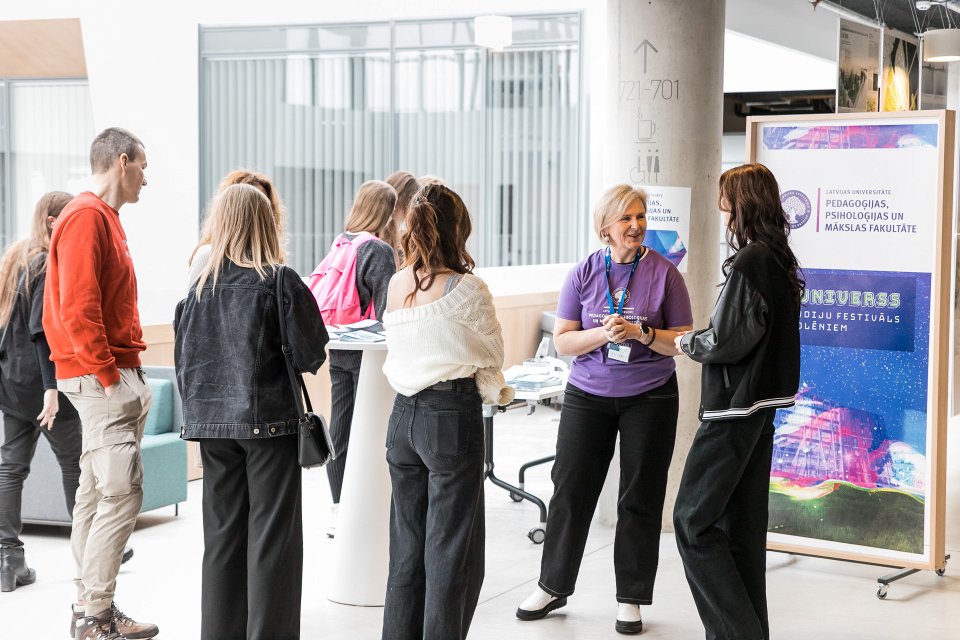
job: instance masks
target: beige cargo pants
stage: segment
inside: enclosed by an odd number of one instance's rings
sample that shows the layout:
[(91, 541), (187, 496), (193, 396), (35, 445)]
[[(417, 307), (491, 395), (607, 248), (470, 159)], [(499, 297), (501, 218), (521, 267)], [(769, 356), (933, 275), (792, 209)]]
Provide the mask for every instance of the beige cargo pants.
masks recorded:
[(147, 414), (152, 401), (151, 392), (141, 369), (124, 368), (120, 370), (120, 381), (109, 398), (93, 374), (58, 381), (58, 389), (64, 393), (78, 411), (82, 424), (82, 451), (80, 459), (80, 479), (73, 516), (71, 543), (76, 566), (76, 583), (79, 601), (84, 602), (86, 616), (97, 615), (110, 608), (113, 601), (123, 550), (134, 528), (141, 507), (143, 473), (140, 445)]

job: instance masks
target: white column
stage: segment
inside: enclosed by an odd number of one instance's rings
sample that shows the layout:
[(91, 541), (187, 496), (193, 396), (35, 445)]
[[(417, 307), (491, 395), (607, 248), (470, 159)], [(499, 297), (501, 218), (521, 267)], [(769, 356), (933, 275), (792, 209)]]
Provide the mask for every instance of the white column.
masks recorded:
[[(607, 108), (603, 188), (622, 182), (691, 188), (691, 211), (690, 238), (683, 240), (688, 249), (689, 268), (684, 276), (693, 304), (695, 326), (704, 326), (716, 296), (719, 268), (719, 214), (717, 208), (717, 182), (721, 164), (725, 0), (607, 0)], [(678, 358), (680, 409), (677, 443), (671, 469), (664, 515), (664, 525), (672, 531), (672, 510), (686, 454), (698, 425), (700, 367)], [(616, 457), (601, 497), (598, 517), (602, 523), (615, 523), (619, 464)]]

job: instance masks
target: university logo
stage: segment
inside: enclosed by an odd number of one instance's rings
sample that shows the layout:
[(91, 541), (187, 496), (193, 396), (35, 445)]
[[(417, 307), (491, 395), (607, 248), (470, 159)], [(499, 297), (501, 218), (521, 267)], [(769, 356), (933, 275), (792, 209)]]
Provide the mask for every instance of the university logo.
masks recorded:
[(791, 229), (797, 229), (805, 225), (810, 218), (812, 210), (810, 199), (803, 192), (796, 190), (789, 190), (782, 193), (781, 198), (781, 202)]
[(615, 306), (619, 307), (620, 303), (621, 297), (625, 296), (623, 304), (626, 309), (630, 299), (630, 295), (629, 291), (622, 287), (615, 290), (613, 297)]

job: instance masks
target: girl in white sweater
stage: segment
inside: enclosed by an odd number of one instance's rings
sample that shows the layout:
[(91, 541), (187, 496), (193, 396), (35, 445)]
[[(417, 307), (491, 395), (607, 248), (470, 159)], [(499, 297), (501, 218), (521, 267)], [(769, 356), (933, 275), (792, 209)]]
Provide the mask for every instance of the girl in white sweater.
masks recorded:
[(393, 488), (390, 527), (390, 562), (382, 636), (383, 640), (423, 638), (457, 640), (465, 638), (476, 607), (484, 573), (483, 431), (481, 403), (507, 403), (513, 394), (501, 374), (504, 354), (501, 331), (489, 291), (483, 281), (471, 273), (475, 263), (465, 248), (471, 229), (469, 213), (458, 195), (443, 185), (429, 184), (420, 189), (410, 208), (402, 244), (405, 265), (391, 280), (384, 322), (389, 349), (383, 371), (398, 394), (389, 420), (386, 447)]

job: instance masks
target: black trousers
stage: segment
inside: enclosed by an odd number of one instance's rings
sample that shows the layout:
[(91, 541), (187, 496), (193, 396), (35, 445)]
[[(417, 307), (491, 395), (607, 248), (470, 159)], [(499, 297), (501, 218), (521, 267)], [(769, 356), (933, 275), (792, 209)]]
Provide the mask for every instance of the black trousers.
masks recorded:
[(469, 379), (460, 389), (444, 391), (425, 390), (411, 397), (397, 395), (388, 425), (387, 456), (392, 482), (392, 499), (390, 521), (390, 556), (382, 635), (383, 640), (463, 640), (467, 635), (478, 601), (484, 574), (485, 524), (483, 482), (483, 426), (481, 401), (473, 381)]
[(202, 565), (201, 640), (290, 640), (299, 639), (303, 564), (303, 541), (301, 503), (301, 470), (298, 464), (296, 435), (252, 440), (206, 439), (200, 440), (200, 453), (204, 469), (203, 508), (204, 552)]
[(702, 423), (695, 437), (686, 462), (674, 511), (674, 520), (678, 546), (690, 587), (709, 640), (768, 640), (769, 632), (766, 598), (765, 571), (769, 481), (773, 438), (775, 409), (766, 409), (742, 419)]
[(3, 414), (4, 438), (0, 453), (0, 547), (23, 547), (19, 536), (22, 530), (21, 510), (23, 485), (29, 473), (39, 437), (42, 433), (47, 439), (60, 466), (67, 513), (72, 515), (80, 474), (79, 459), (81, 454), (82, 432), (79, 416), (71, 404), (61, 394), (60, 399), (60, 410), (51, 431), (41, 427), (36, 422), (7, 413)]
[(333, 503), (339, 503), (341, 494), (346, 465), (348, 448), (362, 356), (362, 351), (342, 350), (330, 350), (328, 361), (332, 388), (330, 432), (337, 458), (328, 463), (326, 467)]
[(554, 493), (550, 502), (539, 584), (543, 590), (557, 597), (566, 597), (574, 592), (591, 522), (608, 470), (619, 432), (621, 469), (614, 557), (618, 603), (651, 604), (658, 565), (660, 535), (668, 469), (674, 448), (678, 410), (678, 381), (674, 374), (662, 386), (635, 396), (613, 398), (594, 395), (567, 384), (559, 426), (556, 457), (552, 470)]

